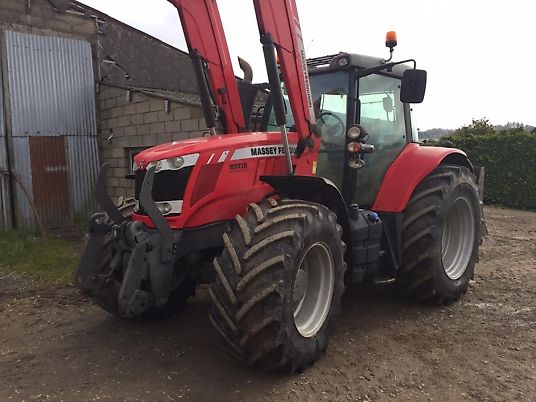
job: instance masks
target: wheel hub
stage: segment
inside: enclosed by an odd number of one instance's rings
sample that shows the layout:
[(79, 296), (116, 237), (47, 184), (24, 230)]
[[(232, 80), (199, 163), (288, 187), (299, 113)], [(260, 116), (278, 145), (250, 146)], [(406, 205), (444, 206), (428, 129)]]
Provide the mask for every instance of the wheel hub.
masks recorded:
[(464, 273), (471, 257), (475, 239), (475, 235), (474, 214), (471, 202), (466, 196), (459, 196), (453, 203), (450, 209), (447, 217), (443, 225), (441, 243), (441, 250), (443, 266), (448, 277), (453, 280), (459, 279)]
[(297, 330), (303, 337), (312, 337), (321, 329), (329, 313), (333, 296), (335, 271), (334, 267), (333, 258), (329, 249), (324, 243), (315, 243), (307, 248), (301, 259), (295, 276), (293, 296), (294, 308), (294, 319)]

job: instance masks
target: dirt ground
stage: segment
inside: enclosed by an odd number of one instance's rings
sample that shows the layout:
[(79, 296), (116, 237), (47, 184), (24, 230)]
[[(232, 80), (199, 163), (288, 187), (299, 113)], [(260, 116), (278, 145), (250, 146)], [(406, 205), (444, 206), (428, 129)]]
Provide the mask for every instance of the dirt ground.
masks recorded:
[(313, 367), (301, 375), (289, 376), (266, 374), (244, 366), (227, 356), (219, 345), (207, 317), (208, 297), (202, 291), (179, 316), (161, 323), (131, 322), (112, 318), (68, 288), (47, 287), (25, 279), (0, 272), (0, 400), (144, 400), (159, 401), (198, 400), (446, 400), (536, 400), (536, 213), (493, 208), (486, 208), (489, 233), (481, 249), (481, 260), (477, 267), (477, 275), (466, 296), (455, 305), (444, 308), (431, 308), (396, 300), (385, 291), (363, 287), (350, 289), (344, 297), (343, 312), (326, 356)]

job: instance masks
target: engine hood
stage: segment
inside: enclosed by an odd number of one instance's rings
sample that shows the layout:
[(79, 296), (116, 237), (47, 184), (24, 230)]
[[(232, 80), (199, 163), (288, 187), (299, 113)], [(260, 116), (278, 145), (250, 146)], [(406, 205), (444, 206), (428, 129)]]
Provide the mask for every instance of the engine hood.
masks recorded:
[[(250, 146), (261, 145), (267, 143), (281, 143), (281, 134), (278, 132), (249, 132), (251, 133), (230, 134), (215, 136), (205, 137), (176, 141), (156, 146), (143, 151), (136, 155), (134, 159), (138, 167), (143, 170), (149, 163), (174, 157), (206, 152), (210, 151), (215, 152), (222, 150), (230, 151), (234, 149)], [(289, 135), (289, 142), (294, 144), (298, 142), (298, 137), (296, 133), (291, 132)]]

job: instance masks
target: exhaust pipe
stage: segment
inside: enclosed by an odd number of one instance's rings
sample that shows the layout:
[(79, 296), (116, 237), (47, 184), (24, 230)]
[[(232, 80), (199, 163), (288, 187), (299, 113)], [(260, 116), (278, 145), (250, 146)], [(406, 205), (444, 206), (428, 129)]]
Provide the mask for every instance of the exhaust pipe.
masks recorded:
[(253, 77), (253, 72), (252, 68), (248, 62), (243, 59), (239, 57), (238, 56), (239, 66), (244, 73), (244, 77), (243, 80), (252, 83)]

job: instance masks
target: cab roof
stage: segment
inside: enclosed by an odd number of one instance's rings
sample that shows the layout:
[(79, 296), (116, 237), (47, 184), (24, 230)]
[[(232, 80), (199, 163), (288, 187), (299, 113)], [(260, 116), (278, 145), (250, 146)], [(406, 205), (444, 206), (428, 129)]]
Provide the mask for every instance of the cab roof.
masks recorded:
[[(329, 71), (344, 70), (354, 68), (365, 69), (385, 64), (385, 60), (377, 57), (351, 53), (339, 52), (341, 53), (330, 55), (307, 59), (308, 70), (310, 74), (314, 74)], [(402, 77), (404, 71), (411, 68), (411, 67), (405, 64), (401, 64), (393, 67), (392, 70), (388, 74), (393, 75), (398, 77)], [(342, 59), (346, 59), (348, 62), (342, 67), (338, 62)]]

